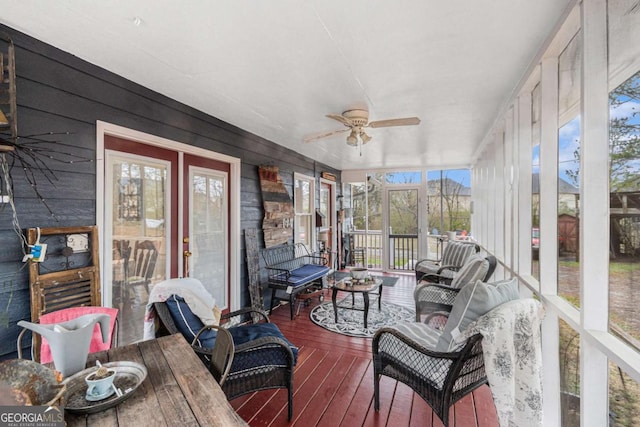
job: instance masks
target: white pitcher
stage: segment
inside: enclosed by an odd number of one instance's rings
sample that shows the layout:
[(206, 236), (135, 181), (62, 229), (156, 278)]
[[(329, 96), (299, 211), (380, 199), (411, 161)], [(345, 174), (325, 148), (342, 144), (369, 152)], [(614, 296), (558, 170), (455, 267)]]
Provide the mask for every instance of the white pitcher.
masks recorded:
[(75, 374), (85, 368), (95, 324), (99, 322), (101, 331), (103, 343), (106, 343), (109, 337), (110, 323), (111, 317), (107, 314), (87, 314), (65, 322), (46, 324), (39, 324), (19, 320), (18, 325), (35, 332), (46, 338), (50, 346), (55, 368), (65, 377)]

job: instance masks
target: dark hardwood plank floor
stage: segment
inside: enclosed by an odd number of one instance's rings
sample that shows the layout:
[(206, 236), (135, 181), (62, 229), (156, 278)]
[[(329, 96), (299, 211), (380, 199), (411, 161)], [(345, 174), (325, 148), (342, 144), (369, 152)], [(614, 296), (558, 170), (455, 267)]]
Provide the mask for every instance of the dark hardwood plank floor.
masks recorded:
[[(309, 306), (303, 306), (293, 322), (289, 317), (289, 307), (281, 306), (273, 311), (270, 319), (278, 325), (287, 338), (300, 348), (299, 358), (294, 375), (294, 416), (291, 422), (287, 422), (287, 399), (285, 390), (265, 391), (245, 395), (230, 402), (244, 420), (252, 426), (275, 426), (294, 425), (302, 427), (313, 426), (390, 426), (394, 427), (413, 426), (443, 426), (441, 422), (424, 400), (405, 385), (387, 377), (382, 377), (380, 411), (373, 410), (373, 369), (370, 339), (354, 338), (330, 332), (313, 324), (309, 318), (310, 309), (319, 303), (316, 297)], [(457, 402), (451, 410), (450, 425), (460, 427), (494, 427), (499, 425), (489, 388), (484, 386)], [(411, 275), (401, 275), (395, 287), (384, 287), (383, 300), (412, 307), (415, 277)], [(328, 291), (325, 300), (329, 299)]]

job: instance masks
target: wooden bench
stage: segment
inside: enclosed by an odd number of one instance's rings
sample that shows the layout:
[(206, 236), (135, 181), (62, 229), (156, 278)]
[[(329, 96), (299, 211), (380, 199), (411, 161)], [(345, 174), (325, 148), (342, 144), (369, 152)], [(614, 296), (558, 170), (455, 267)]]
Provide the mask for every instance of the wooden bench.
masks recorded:
[[(287, 244), (269, 248), (263, 250), (262, 254), (268, 273), (268, 285), (272, 290), (270, 306), (270, 314), (274, 306), (275, 301), (288, 300), (290, 305), (291, 320), (294, 318), (294, 303), (297, 295), (315, 288), (322, 289), (322, 279), (330, 272), (330, 268), (326, 265), (327, 261), (324, 257), (310, 254), (307, 248), (304, 244), (299, 243), (292, 245)], [(286, 292), (287, 297), (280, 297), (276, 295), (278, 290)]]

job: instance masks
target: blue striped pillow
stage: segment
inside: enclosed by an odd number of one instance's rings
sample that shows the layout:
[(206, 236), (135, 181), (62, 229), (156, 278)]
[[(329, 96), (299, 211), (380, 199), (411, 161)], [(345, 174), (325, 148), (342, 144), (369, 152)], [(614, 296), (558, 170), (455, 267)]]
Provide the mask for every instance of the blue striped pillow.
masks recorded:
[[(204, 325), (200, 319), (194, 315), (188, 305), (182, 297), (175, 295), (171, 295), (165, 302), (171, 314), (172, 318), (178, 329), (183, 335), (187, 341), (191, 344), (197, 334)], [(195, 344), (204, 348), (213, 348), (217, 334), (215, 330), (210, 329), (202, 333)]]

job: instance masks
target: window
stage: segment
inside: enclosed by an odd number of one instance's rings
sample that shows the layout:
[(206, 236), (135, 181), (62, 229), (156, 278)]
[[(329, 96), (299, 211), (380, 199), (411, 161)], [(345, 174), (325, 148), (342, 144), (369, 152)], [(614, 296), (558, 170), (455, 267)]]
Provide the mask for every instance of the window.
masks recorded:
[(315, 201), (315, 178), (296, 173), (294, 177), (294, 193), (295, 215), (294, 238), (295, 243), (304, 243), (313, 253), (314, 243)]
[(532, 226), (531, 235), (532, 276), (539, 280), (540, 276), (539, 261), (540, 235), (540, 152), (541, 126), (541, 104), (540, 100), (541, 94), (541, 85), (537, 84), (532, 92), (532, 191), (531, 222)]
[(640, 312), (636, 309), (637, 285), (640, 274), (640, 45), (630, 42), (640, 36), (640, 14), (632, 12), (638, 1), (618, 0), (609, 2), (608, 8), (609, 30), (609, 53), (610, 84), (611, 90), (609, 94), (609, 192), (610, 253), (609, 268), (609, 331), (640, 349)]
[(558, 275), (558, 294), (577, 307), (580, 299), (580, 282), (578, 228), (580, 222), (578, 209), (580, 186), (580, 165), (581, 133), (580, 101), (581, 81), (582, 33), (578, 32), (559, 57), (558, 120), (559, 125), (558, 136), (558, 188), (557, 201), (558, 217), (557, 221)]
[(427, 175), (427, 195), (428, 229), (431, 234), (442, 235), (447, 231), (455, 231), (459, 234), (468, 235), (471, 230), (470, 216), (471, 206), (471, 192), (470, 183), (471, 177), (469, 169), (447, 170), (429, 171)]

